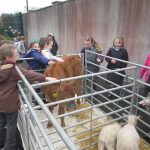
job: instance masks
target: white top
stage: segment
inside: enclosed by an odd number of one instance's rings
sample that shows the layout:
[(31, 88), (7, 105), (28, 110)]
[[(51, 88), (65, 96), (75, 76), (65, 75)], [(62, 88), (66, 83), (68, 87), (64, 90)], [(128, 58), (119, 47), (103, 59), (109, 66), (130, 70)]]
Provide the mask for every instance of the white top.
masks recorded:
[(49, 51), (51, 50), (44, 49), (42, 51), (41, 49), (41, 54), (44, 56), (49, 59), (53, 59), (53, 56), (51, 52)]

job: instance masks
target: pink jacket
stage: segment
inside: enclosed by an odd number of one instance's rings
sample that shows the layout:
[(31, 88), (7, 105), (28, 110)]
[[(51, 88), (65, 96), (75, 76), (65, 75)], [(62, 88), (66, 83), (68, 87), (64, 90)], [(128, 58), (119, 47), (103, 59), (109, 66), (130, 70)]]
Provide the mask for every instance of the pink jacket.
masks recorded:
[[(150, 69), (145, 68), (141, 68), (140, 73), (140, 77), (141, 79), (144, 75), (145, 73), (145, 81), (148, 81), (150, 72)], [(144, 66), (146, 66), (150, 67), (150, 55), (149, 53), (145, 61), (144, 62)]]

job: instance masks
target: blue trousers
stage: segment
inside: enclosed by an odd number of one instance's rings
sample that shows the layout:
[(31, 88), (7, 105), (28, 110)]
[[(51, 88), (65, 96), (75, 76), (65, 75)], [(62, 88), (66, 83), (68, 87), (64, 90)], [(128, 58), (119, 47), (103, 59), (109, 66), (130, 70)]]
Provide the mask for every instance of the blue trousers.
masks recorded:
[[(0, 144), (3, 143), (4, 143), (4, 147), (3, 150), (17, 150), (16, 141), (16, 135), (17, 123), (18, 111), (16, 112), (10, 113), (6, 113), (0, 112), (0, 140)], [(5, 131), (6, 130), (6, 136), (5, 134), (1, 134), (2, 133), (4, 133)], [(7, 126), (7, 130), (4, 128)]]

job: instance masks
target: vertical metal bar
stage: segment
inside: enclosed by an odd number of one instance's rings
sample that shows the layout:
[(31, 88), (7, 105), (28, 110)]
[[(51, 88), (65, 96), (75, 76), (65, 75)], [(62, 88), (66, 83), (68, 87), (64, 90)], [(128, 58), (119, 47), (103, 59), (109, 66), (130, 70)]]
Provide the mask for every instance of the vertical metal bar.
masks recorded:
[(133, 95), (131, 101), (131, 107), (130, 112), (131, 114), (135, 114), (135, 110), (134, 103), (135, 105), (135, 100), (136, 94), (135, 96), (137, 83), (138, 67), (136, 66), (133, 76), (134, 80), (133, 81), (134, 84), (132, 90)]
[(29, 12), (28, 5), (28, 0), (26, 0), (26, 6), (27, 14)]

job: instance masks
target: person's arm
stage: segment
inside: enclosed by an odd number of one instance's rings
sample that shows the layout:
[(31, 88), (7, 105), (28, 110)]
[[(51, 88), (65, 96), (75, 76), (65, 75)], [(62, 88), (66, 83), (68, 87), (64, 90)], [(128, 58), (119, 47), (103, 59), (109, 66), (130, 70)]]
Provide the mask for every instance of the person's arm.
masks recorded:
[(46, 65), (47, 65), (50, 60), (42, 55), (42, 54), (38, 52), (33, 52), (35, 53), (32, 53), (31, 57), (32, 57), (38, 61)]
[[(104, 58), (103, 56), (97, 56), (96, 60), (98, 64), (102, 63)], [(100, 54), (103, 52), (101, 51), (97, 52)]]
[(35, 72), (32, 70), (28, 70), (20, 67), (21, 72), (22, 72), (29, 82), (31, 83), (35, 81), (41, 82), (48, 81), (53, 81), (58, 79), (51, 77), (47, 77), (43, 74), (36, 72)]
[[(106, 54), (106, 56), (108, 56), (112, 57), (111, 54), (111, 47)], [(105, 58), (106, 62), (111, 63), (111, 60), (113, 59), (109, 58)]]
[(43, 50), (42, 49), (41, 54), (47, 58), (52, 61), (64, 62), (65, 61), (61, 58), (51, 55), (50, 52)]
[(138, 103), (138, 104), (142, 106), (150, 106), (150, 99), (145, 99), (143, 100)]
[[(125, 51), (124, 50), (123, 60), (128, 61), (129, 60), (128, 55), (128, 53), (126, 49), (124, 49)], [(123, 67), (121, 68), (126, 68), (127, 67), (127, 63), (123, 63), (123, 61), (121, 65)]]
[[(147, 69), (147, 68), (142, 67), (140, 71), (140, 77), (141, 79), (144, 75)], [(148, 63), (149, 55), (144, 62), (144, 66), (148, 66)]]
[(53, 55), (48, 51), (46, 50), (42, 50), (41, 53), (43, 56), (49, 59), (53, 59)]
[(59, 62), (63, 62), (65, 61), (61, 58), (54, 56), (53, 55), (53, 59)]

